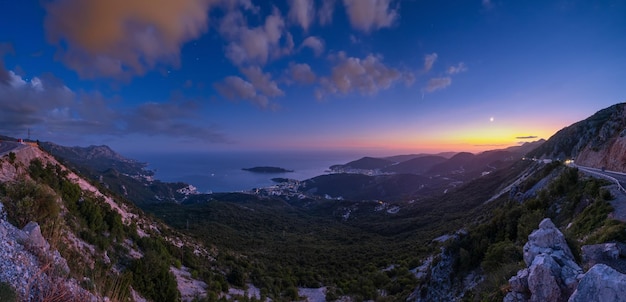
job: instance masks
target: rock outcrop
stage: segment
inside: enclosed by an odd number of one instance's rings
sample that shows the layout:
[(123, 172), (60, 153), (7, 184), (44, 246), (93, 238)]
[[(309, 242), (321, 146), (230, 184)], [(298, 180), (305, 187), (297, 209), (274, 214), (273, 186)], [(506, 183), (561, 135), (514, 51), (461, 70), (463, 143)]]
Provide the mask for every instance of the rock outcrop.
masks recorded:
[(93, 295), (81, 288), (76, 280), (57, 276), (58, 275), (67, 275), (69, 271), (66, 260), (56, 251), (51, 249), (49, 244), (42, 235), (38, 224), (34, 222), (29, 223), (21, 230), (9, 223), (6, 218), (2, 203), (0, 203), (0, 281), (9, 284), (15, 291), (19, 299), (25, 301), (35, 301), (40, 300), (42, 295), (50, 294), (52, 297), (56, 293), (65, 291), (80, 300), (87, 301), (93, 301), (98, 300)]
[(588, 271), (580, 281), (578, 287), (569, 300), (569, 302), (587, 302), (620, 301), (626, 301), (626, 275), (620, 273), (614, 269), (604, 264), (597, 264)]
[(553, 223), (547, 218), (540, 223), (539, 228), (529, 235), (529, 240), (524, 247), (524, 260), (528, 267), (520, 271), (508, 281), (512, 290), (506, 295), (504, 301), (566, 301), (576, 288), (583, 271), (575, 261), (572, 253), (568, 246), (564, 236)]
[(626, 244), (620, 243), (602, 243), (604, 244), (586, 245), (581, 248), (582, 256), (582, 262), (583, 266), (589, 268), (597, 264), (605, 264), (622, 273), (626, 273), (626, 249)]
[(602, 263), (619, 261), (624, 254), (624, 244), (609, 243), (586, 246), (582, 248), (584, 263), (589, 266), (593, 265), (589, 271), (584, 274), (580, 266), (576, 263), (563, 235), (550, 220), (546, 218), (540, 223), (539, 228), (531, 233), (529, 240), (524, 247), (524, 260), (528, 266), (509, 279), (510, 292), (504, 298), (504, 302), (551, 301), (567, 301), (571, 302), (594, 301), (626, 301), (626, 275), (608, 265)]

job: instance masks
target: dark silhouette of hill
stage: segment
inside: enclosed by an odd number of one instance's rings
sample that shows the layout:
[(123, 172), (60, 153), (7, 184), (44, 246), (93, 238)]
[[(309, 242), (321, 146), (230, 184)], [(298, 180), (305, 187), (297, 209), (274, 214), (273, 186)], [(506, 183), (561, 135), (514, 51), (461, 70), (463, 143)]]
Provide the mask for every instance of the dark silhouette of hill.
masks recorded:
[(395, 155), (395, 156), (384, 157), (383, 159), (398, 163), (403, 162), (417, 158), (421, 157), (430, 156), (436, 156), (443, 157), (447, 159), (448, 159), (458, 153), (456, 152), (440, 152), (442, 153), (432, 154), (421, 153), (419, 154)]
[(354, 169), (371, 170), (382, 169), (394, 163), (395, 162), (384, 159), (371, 157), (363, 157), (363, 158), (353, 161), (343, 165), (335, 165), (330, 168), (333, 169)]
[(412, 197), (418, 192), (424, 196), (432, 194), (435, 190), (439, 190), (446, 182), (440, 179), (433, 179), (424, 176), (411, 174), (402, 174), (371, 176), (360, 174), (353, 174), (343, 173), (341, 174), (335, 174), (323, 175), (304, 181), (302, 190), (320, 196), (328, 195), (334, 198), (340, 197), (350, 200), (373, 200), (377, 199), (390, 200), (398, 200)]
[(417, 174), (423, 174), (430, 169), (436, 165), (440, 164), (448, 160), (445, 157), (433, 155), (426, 155), (407, 160), (393, 165), (388, 166), (383, 169), (384, 172), (404, 173)]

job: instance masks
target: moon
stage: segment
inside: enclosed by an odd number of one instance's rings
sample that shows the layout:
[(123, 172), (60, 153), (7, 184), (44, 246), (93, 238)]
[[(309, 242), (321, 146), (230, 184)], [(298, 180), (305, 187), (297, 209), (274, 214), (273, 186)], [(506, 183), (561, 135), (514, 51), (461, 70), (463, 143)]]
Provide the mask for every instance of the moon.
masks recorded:
[(489, 118), (490, 123), (491, 122), (494, 122), (494, 117), (493, 116)]

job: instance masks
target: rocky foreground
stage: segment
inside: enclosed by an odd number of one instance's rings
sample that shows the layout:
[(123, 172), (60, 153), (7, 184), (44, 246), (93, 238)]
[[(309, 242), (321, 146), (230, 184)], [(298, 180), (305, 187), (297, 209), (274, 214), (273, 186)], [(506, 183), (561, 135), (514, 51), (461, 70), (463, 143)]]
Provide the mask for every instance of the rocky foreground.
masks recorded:
[(621, 273), (604, 262), (619, 268), (621, 264), (620, 256), (625, 256), (626, 251), (619, 245), (614, 243), (586, 246), (582, 249), (585, 266), (594, 265), (585, 273), (576, 261), (563, 235), (550, 219), (546, 218), (540, 223), (539, 228), (531, 233), (524, 247), (524, 260), (527, 266), (509, 280), (510, 291), (504, 299), (505, 302), (564, 301), (576, 302), (605, 301), (626, 301), (626, 275)]

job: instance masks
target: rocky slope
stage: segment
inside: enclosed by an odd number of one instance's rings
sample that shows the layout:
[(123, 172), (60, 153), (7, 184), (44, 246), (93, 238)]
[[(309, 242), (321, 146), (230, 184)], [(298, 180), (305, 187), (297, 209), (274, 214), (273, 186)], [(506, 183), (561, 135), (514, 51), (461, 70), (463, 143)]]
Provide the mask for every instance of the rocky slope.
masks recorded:
[[(19, 301), (124, 301), (128, 299), (143, 301), (142, 296), (152, 296), (150, 300), (162, 300), (157, 293), (148, 290), (141, 284), (143, 277), (152, 278), (149, 271), (142, 277), (138, 277), (142, 266), (152, 261), (145, 258), (155, 253), (150, 250), (157, 246), (193, 250), (197, 260), (211, 262), (211, 253), (201, 245), (147, 216), (137, 208), (65, 167), (50, 155), (35, 146), (27, 145), (14, 150), (0, 159), (0, 253), (0, 282), (9, 285)], [(156, 278), (173, 281), (175, 293), (170, 297), (181, 297), (185, 302), (206, 295), (206, 284), (183, 273), (187, 268), (176, 269), (172, 257), (168, 261), (167, 251), (160, 251), (164, 274)], [(161, 290), (167, 290), (164, 283)], [(151, 282), (161, 282), (154, 278)]]
[[(563, 234), (553, 223), (550, 219), (546, 218), (539, 224), (539, 228), (530, 234), (524, 248), (524, 260), (527, 266), (509, 279), (510, 290), (504, 299), (505, 302), (538, 301), (626, 301), (626, 275), (605, 264), (596, 264), (583, 274), (583, 270), (576, 262)], [(611, 249), (606, 250), (611, 258), (618, 259), (620, 254), (613, 244)], [(583, 251), (589, 248), (583, 247)]]
[(540, 147), (529, 153), (530, 157), (558, 159), (573, 159), (580, 165), (599, 168), (604, 167), (609, 170), (618, 171), (626, 171), (626, 103), (620, 103), (599, 111), (590, 117), (565, 128), (559, 131)]

